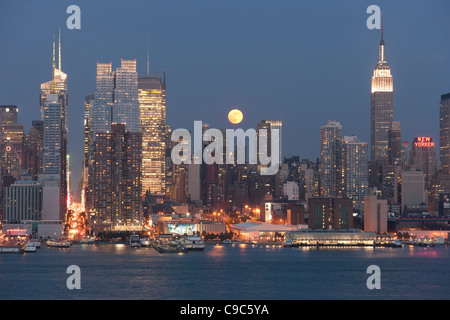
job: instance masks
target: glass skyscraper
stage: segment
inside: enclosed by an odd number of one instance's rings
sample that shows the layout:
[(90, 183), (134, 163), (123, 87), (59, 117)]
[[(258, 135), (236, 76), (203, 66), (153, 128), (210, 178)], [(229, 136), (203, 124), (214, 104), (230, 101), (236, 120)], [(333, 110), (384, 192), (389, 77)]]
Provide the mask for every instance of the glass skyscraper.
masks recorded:
[(160, 77), (148, 77), (140, 77), (138, 81), (138, 93), (140, 114), (139, 118), (140, 122), (140, 130), (142, 134), (142, 191), (144, 195), (148, 191), (152, 194), (165, 194), (166, 182), (166, 140), (165, 136), (166, 108), (166, 93), (165, 78), (163, 82)]

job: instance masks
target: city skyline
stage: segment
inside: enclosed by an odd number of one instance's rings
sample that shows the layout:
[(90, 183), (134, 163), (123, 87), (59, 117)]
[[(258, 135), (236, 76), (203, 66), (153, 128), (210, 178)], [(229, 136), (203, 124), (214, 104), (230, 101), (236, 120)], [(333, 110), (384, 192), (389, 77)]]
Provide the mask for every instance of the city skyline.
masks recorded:
[[(197, 47), (199, 53), (212, 53), (200, 59), (194, 53), (195, 37), (190, 37), (192, 44), (173, 36), (174, 30), (162, 27), (152, 32), (152, 23), (146, 29), (144, 21), (136, 20), (138, 31), (130, 33), (129, 46), (110, 51), (116, 46), (114, 39), (106, 37), (100, 41), (105, 48), (91, 48), (94, 55), (78, 49), (82, 37), (97, 37), (106, 30), (93, 27), (92, 15), (102, 8), (106, 13), (113, 14), (104, 3), (93, 5), (80, 1), (83, 23), (80, 31), (70, 31), (65, 28), (64, 4), (51, 6), (51, 12), (59, 13), (59, 20), (53, 15), (38, 33), (39, 45), (32, 60), (21, 63), (22, 68), (39, 70), (36, 82), (42, 83), (50, 77), (51, 49), (52, 36), (62, 26), (62, 47), (65, 64), (64, 70), (69, 76), (68, 87), (70, 98), (68, 106), (69, 152), (71, 158), (72, 188), (77, 187), (80, 179), (83, 154), (83, 127), (84, 97), (95, 89), (95, 64), (113, 61), (113, 68), (118, 68), (120, 59), (136, 59), (138, 75), (146, 75), (147, 47), (146, 37), (149, 33), (150, 73), (160, 75), (167, 70), (167, 123), (173, 128), (190, 128), (194, 120), (200, 120), (214, 127), (232, 128), (226, 118), (228, 111), (237, 106), (244, 112), (243, 128), (254, 127), (262, 119), (279, 119), (283, 121), (283, 156), (298, 155), (312, 160), (319, 157), (320, 126), (330, 119), (343, 123), (345, 135), (356, 135), (363, 141), (369, 141), (370, 101), (370, 77), (377, 60), (380, 30), (368, 30), (364, 23), (368, 16), (365, 12), (366, 3), (355, 5), (344, 4), (334, 5), (337, 11), (332, 15), (323, 10), (323, 14), (338, 17), (341, 12), (342, 27), (339, 32), (325, 26), (307, 32), (302, 26), (308, 22), (315, 26), (320, 22), (303, 19), (306, 14), (319, 11), (318, 6), (283, 2), (276, 11), (276, 19), (267, 27), (274, 27), (273, 23), (279, 22), (283, 12), (289, 18), (279, 29), (289, 28), (289, 35), (298, 35), (299, 40), (293, 41), (287, 36), (282, 37), (273, 30), (270, 38), (276, 49), (269, 50), (268, 43), (261, 47), (254, 42), (252, 48), (242, 46), (245, 36), (253, 35), (255, 41), (264, 34), (248, 24), (243, 36), (237, 38), (233, 46), (230, 37), (238, 30), (222, 30), (217, 36), (226, 40), (222, 46), (208, 38), (208, 45)], [(437, 52), (445, 52), (445, 47), (434, 51), (432, 58), (422, 59), (437, 45), (449, 45), (437, 40), (436, 31), (432, 40), (425, 36), (444, 21), (428, 24), (417, 21), (409, 23), (410, 16), (397, 12), (403, 8), (401, 4), (392, 5), (382, 1), (378, 4), (384, 13), (384, 35), (388, 48), (388, 58), (396, 84), (394, 93), (395, 109), (394, 120), (402, 122), (402, 140), (410, 142), (417, 136), (432, 136), (436, 142), (439, 136), (438, 116), (440, 95), (450, 91), (450, 83), (442, 79), (450, 59)], [(35, 85), (28, 87), (28, 79), (23, 84), (27, 92), (20, 96), (14, 95), (16, 88), (4, 82), (3, 104), (16, 105), (27, 112), (19, 113), (19, 123), (24, 124), (27, 133), (32, 120), (39, 119), (36, 96), (39, 92)], [(244, 25), (243, 15), (254, 7), (232, 3), (222, 7), (228, 14), (233, 8), (239, 25)], [(442, 2), (423, 8), (422, 15), (434, 16), (448, 4)], [(429, 66), (418, 70), (423, 76), (411, 81), (415, 57), (422, 57), (421, 62)], [(223, 80), (212, 88), (208, 77), (229, 79), (231, 70), (240, 77), (233, 82)], [(340, 84), (336, 77), (344, 72), (358, 76), (351, 82)], [(342, 46), (331, 57), (323, 40), (331, 40), (330, 45), (338, 43)], [(263, 15), (259, 18), (252, 18), (260, 22), (267, 16), (269, 8), (262, 3), (255, 10)], [(325, 49), (328, 58), (320, 61), (321, 69), (311, 70), (307, 63), (317, 66), (321, 49)], [(270, 79), (272, 87), (280, 92), (271, 97), (264, 82)], [(143, 6), (167, 14), (165, 5)], [(199, 74), (189, 85), (183, 85), (186, 75)], [(209, 10), (216, 13), (214, 4), (201, 7), (203, 13)], [(175, 56), (169, 46), (179, 47), (182, 54)], [(288, 9), (297, 9), (298, 19), (287, 13)], [(131, 19), (130, 12), (125, 9), (122, 13), (124, 19)], [(346, 99), (330, 108), (330, 100)], [(201, 31), (200, 25), (189, 20), (196, 31)], [(123, 34), (133, 29), (120, 24)], [(322, 90), (327, 90), (332, 98), (323, 98)], [(27, 51), (19, 45), (13, 47), (19, 49), (16, 55)], [(7, 8), (13, 11), (20, 8), (20, 3)], [(181, 9), (177, 7), (172, 13), (178, 17)], [(178, 117), (186, 108), (188, 116)], [(315, 43), (318, 50), (311, 50), (311, 43)], [(429, 107), (424, 117), (421, 108)], [(287, 62), (278, 60), (284, 54)], [(325, 70), (329, 78), (321, 78)], [(241, 59), (234, 60), (229, 57), (234, 55)], [(350, 17), (346, 10), (359, 18)], [(411, 34), (420, 39), (412, 41)], [(406, 59), (399, 58), (409, 52)], [(409, 106), (417, 112), (407, 111)], [(254, 55), (255, 61), (251, 61), (250, 54)], [(83, 68), (75, 69), (82, 62)], [(202, 85), (197, 79), (205, 79)], [(272, 107), (275, 99), (278, 107)], [(418, 95), (417, 87), (423, 88)], [(113, 25), (110, 31), (118, 30)], [(435, 77), (426, 77), (427, 72)], [(318, 77), (323, 83), (318, 86)], [(210, 15), (202, 20), (212, 19)], [(23, 31), (17, 31), (24, 38)], [(186, 64), (180, 70), (180, 63)], [(186, 65), (188, 56), (191, 63)], [(233, 67), (225, 71), (227, 65)], [(215, 113), (209, 112), (214, 107)]]

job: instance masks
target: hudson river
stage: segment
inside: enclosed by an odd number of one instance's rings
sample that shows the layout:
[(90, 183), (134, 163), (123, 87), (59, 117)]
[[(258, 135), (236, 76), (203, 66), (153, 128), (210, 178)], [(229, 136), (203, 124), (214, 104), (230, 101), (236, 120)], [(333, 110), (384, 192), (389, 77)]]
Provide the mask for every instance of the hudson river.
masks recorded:
[[(41, 247), (36, 253), (0, 255), (0, 299), (122, 299), (195, 300), (199, 299), (216, 300), (257, 300), (344, 299), (450, 299), (450, 249), (446, 247), (429, 248), (406, 246), (402, 248), (307, 249), (303, 248), (263, 247), (249, 245), (227, 244), (221, 245), (207, 244), (204, 252), (190, 252), (185, 254), (159, 253), (152, 248), (133, 249), (126, 245), (98, 244), (94, 245), (74, 245), (69, 249)], [(370, 265), (378, 265), (381, 271), (381, 289), (367, 289), (366, 281), (371, 275), (365, 272)], [(77, 265), (81, 271), (81, 289), (68, 290), (66, 280), (72, 275), (65, 272), (70, 265)]]

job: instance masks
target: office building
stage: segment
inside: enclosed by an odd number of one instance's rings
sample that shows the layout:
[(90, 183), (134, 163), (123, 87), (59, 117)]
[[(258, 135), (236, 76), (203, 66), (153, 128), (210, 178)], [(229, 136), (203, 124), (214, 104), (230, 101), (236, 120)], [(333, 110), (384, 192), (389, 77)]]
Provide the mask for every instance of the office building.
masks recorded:
[(41, 219), (42, 209), (42, 186), (36, 181), (17, 181), (9, 187), (4, 188), (3, 207), (4, 216), (3, 217), (4, 223), (13, 224), (18, 224), (25, 221), (36, 221)]
[(165, 135), (166, 107), (165, 78), (163, 82), (160, 77), (139, 77), (138, 84), (139, 110), (140, 131), (142, 134), (142, 190), (144, 194), (148, 191), (152, 194), (165, 194), (166, 182), (166, 139)]
[(383, 37), (383, 28), (381, 34), (381, 40), (379, 46), (379, 58), (373, 74), (371, 88), (371, 161), (375, 162), (383, 160), (389, 160), (389, 133), (392, 127), (394, 111), (393, 98), (393, 78), (391, 74), (390, 66), (387, 64), (385, 50), (385, 45)]
[(364, 232), (374, 232), (380, 234), (387, 233), (387, 225), (388, 207), (387, 200), (379, 198), (376, 194), (369, 194), (364, 197)]
[(448, 174), (450, 171), (450, 92), (441, 96), (440, 107), (440, 162), (443, 172)]

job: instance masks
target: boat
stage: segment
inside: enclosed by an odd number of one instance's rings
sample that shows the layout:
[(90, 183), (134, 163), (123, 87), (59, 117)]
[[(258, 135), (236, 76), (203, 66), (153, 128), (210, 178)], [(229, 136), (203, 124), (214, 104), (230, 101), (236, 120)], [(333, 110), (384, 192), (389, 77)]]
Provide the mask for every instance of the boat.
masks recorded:
[(65, 248), (70, 247), (71, 243), (68, 241), (60, 239), (50, 239), (46, 241), (46, 245), (50, 247), (54, 247)]
[(141, 247), (149, 247), (151, 245), (150, 240), (148, 237), (143, 237), (140, 239), (140, 243)]
[(27, 242), (23, 248), (23, 251), (26, 253), (33, 253), (37, 251), (37, 242), (31, 240)]
[(222, 243), (225, 244), (230, 244), (233, 242), (229, 239), (225, 239), (227, 240), (223, 240)]
[(30, 243), (34, 243), (37, 249), (41, 248), (41, 240), (39, 239), (30, 239), (29, 241)]
[(81, 245), (82, 244), (94, 244), (95, 242), (95, 240), (91, 238), (85, 238), (83, 239), (82, 239), (79, 241)]
[(283, 242), (283, 247), (299, 247), (300, 245), (298, 244), (294, 244), (292, 240), (288, 239)]
[(23, 253), (23, 249), (20, 246), (16, 245), (4, 245), (0, 246), (0, 254), (3, 253)]
[(158, 238), (154, 241), (153, 240), (153, 245), (154, 249), (160, 253), (178, 253), (187, 252), (186, 248), (181, 242), (181, 241), (174, 239), (172, 235), (170, 234), (160, 234)]
[(139, 235), (130, 235), (130, 246), (133, 248), (141, 247), (141, 243), (139, 237)]
[(184, 246), (187, 251), (203, 251), (205, 248), (205, 244), (203, 238), (199, 236), (191, 235), (193, 236), (185, 236), (181, 239), (180, 243)]

